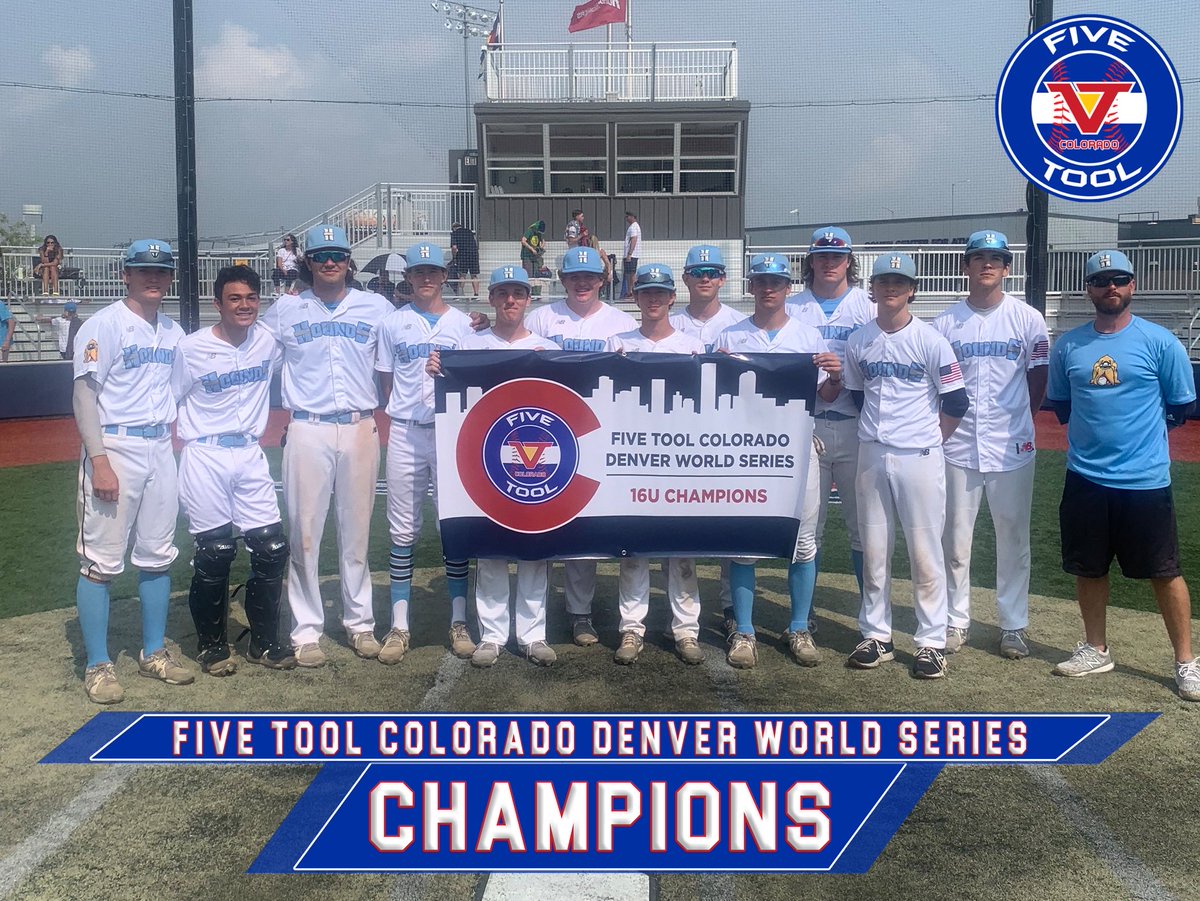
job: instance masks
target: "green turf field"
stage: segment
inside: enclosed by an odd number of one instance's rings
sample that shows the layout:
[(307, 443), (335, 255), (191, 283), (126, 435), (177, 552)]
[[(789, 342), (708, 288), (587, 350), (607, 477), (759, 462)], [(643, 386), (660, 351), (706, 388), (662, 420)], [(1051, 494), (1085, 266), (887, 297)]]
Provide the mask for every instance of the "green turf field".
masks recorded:
[[(75, 501), (77, 465), (70, 463), (0, 469), (0, 530), (6, 537), (0, 545), (0, 568), (5, 586), (0, 596), (0, 618), (72, 606), (77, 575), (74, 548), (76, 529)], [(1060, 571), (1058, 509), (1065, 464), (1063, 452), (1039, 451), (1031, 536), (1033, 560), (1030, 592), (1051, 597), (1074, 598), (1073, 578)], [(1181, 552), (1186, 576), (1200, 568), (1200, 510), (1190, 501), (1200, 493), (1200, 464), (1174, 463), (1173, 469)], [(994, 540), (986, 509), (981, 512), (977, 525), (973, 565), (974, 585), (983, 588), (995, 588)], [(822, 554), (822, 569), (827, 572), (850, 573), (847, 539), (836, 507), (831, 511)], [(1114, 574), (1112, 605), (1153, 611), (1154, 603), (1148, 588)], [(386, 572), (389, 544), (383, 498), (377, 500), (372, 530), (371, 569)], [(432, 510), (427, 510), (425, 531), (416, 553), (416, 566), (441, 568), (441, 557), (432, 523)], [(174, 590), (186, 590), (190, 576), (191, 541), (181, 521), (177, 536), (181, 559), (172, 571)], [(334, 528), (330, 520), (323, 543), (322, 573), (336, 572)], [(114, 598), (136, 594), (135, 576), (128, 572), (114, 583)], [(898, 535), (895, 576), (906, 580), (909, 574), (902, 536)], [(245, 576), (247, 557), (241, 553), (233, 571), (235, 580)], [(280, 451), (270, 449), (273, 469), (278, 473)], [(1200, 597), (1193, 596), (1193, 615), (1200, 615)], [(608, 594), (616, 596), (615, 580), (610, 577)]]

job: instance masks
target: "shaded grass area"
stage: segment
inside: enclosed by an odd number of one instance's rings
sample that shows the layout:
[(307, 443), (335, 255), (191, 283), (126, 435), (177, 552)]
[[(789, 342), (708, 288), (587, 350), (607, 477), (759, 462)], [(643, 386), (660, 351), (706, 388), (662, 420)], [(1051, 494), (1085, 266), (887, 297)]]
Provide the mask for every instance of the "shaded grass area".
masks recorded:
[[(0, 529), (6, 537), (0, 544), (0, 618), (59, 608), (73, 605), (78, 572), (75, 553), (76, 525), (75, 503), (77, 464), (65, 463), (0, 469)], [(1065, 453), (1040, 450), (1031, 527), (1032, 561), (1031, 593), (1073, 599), (1074, 579), (1060, 570), (1058, 508), (1065, 471)], [(1200, 464), (1174, 463), (1172, 469), (1178, 517), (1180, 550), (1185, 576), (1192, 576), (1200, 562), (1200, 513), (1194, 500), (1200, 492)], [(995, 556), (994, 539), (985, 502), (977, 523), (972, 570), (975, 587), (995, 588)], [(835, 506), (828, 517), (821, 566), (827, 572), (850, 573), (849, 546), (839, 509)], [(1156, 609), (1148, 585), (1124, 579), (1114, 567), (1112, 605), (1145, 610)], [(385, 501), (382, 496), (376, 499), (370, 554), (372, 570), (386, 571), (390, 543), (386, 524)], [(417, 567), (441, 568), (441, 556), (431, 509), (426, 511), (426, 525), (414, 555)], [(185, 590), (190, 580), (192, 543), (181, 521), (176, 538), (181, 558), (172, 569), (173, 590)], [(322, 543), (322, 573), (336, 572), (336, 540), (331, 516)], [(136, 595), (136, 574), (129, 570), (114, 582), (113, 597)], [(894, 570), (896, 578), (909, 578), (907, 554), (902, 535), (898, 534)], [(233, 566), (233, 585), (245, 580), (249, 559), (243, 550)], [(267, 449), (274, 473), (278, 474), (280, 450)], [(1200, 600), (1194, 593), (1192, 601), (1193, 616), (1200, 616)], [(782, 563), (763, 564), (762, 569), (782, 569)]]

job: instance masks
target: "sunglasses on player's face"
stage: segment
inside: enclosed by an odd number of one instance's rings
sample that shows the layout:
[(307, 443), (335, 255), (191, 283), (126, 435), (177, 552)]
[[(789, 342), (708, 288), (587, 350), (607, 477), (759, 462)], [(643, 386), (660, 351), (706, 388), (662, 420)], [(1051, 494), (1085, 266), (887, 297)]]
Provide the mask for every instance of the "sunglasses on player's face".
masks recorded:
[(687, 270), (687, 274), (696, 279), (708, 279), (715, 280), (725, 276), (725, 271), (715, 267), (695, 267)]
[(1116, 275), (1097, 275), (1090, 278), (1087, 281), (1088, 286), (1098, 288), (1105, 288), (1111, 285), (1122, 287), (1128, 286), (1134, 280), (1132, 275), (1124, 274), (1118, 274)]
[(346, 252), (337, 250), (323, 250), (309, 254), (309, 259), (319, 264), (324, 264), (329, 262), (338, 263), (344, 263), (349, 259), (350, 254)]

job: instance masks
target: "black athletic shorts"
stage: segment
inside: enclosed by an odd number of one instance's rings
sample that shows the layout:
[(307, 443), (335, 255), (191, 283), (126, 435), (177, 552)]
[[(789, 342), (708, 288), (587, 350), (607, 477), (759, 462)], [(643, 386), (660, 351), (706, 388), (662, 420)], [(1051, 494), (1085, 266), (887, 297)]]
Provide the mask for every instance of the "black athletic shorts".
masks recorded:
[(1104, 487), (1068, 469), (1059, 511), (1063, 568), (1066, 573), (1087, 578), (1098, 578), (1107, 575), (1115, 555), (1124, 576), (1134, 579), (1169, 578), (1180, 575), (1176, 522), (1171, 488), (1137, 490)]

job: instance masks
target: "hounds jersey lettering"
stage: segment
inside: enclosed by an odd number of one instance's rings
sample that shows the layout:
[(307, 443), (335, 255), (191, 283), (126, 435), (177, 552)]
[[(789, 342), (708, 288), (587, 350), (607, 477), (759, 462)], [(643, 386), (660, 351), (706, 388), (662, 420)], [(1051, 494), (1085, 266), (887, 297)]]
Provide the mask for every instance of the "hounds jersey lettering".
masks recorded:
[[(872, 321), (877, 313), (866, 291), (859, 287), (852, 287), (839, 299), (832, 301), (820, 300), (807, 288), (792, 298), (788, 304), (790, 316), (793, 305), (798, 306), (806, 302), (813, 302), (826, 314), (826, 320), (818, 329), (827, 342), (830, 350), (838, 355), (845, 370), (846, 365), (845, 346), (852, 335), (866, 323)], [(832, 402), (817, 397), (816, 412), (834, 411), (839, 414), (857, 418), (858, 410), (847, 391), (841, 391)]]
[(696, 338), (704, 345), (704, 352), (713, 352), (716, 341), (721, 332), (730, 326), (745, 319), (746, 315), (722, 303), (716, 313), (708, 320), (695, 319), (685, 310), (672, 314), (669, 318), (670, 325), (677, 331)]
[(1045, 320), (1037, 310), (1007, 293), (998, 305), (986, 311), (976, 310), (963, 299), (934, 319), (933, 326), (948, 339), (959, 363), (971, 403), (967, 413), (943, 449), (948, 463), (981, 472), (1008, 472), (1034, 461), (1035, 434), (1026, 373), (1049, 363), (1049, 341)]
[(387, 408), (390, 418), (432, 423), (434, 415), (434, 390), (432, 378), (425, 371), (425, 365), (431, 351), (455, 350), (471, 333), (470, 317), (455, 308), (448, 308), (433, 321), (409, 304), (387, 315), (380, 327), (376, 365), (376, 370), (393, 374), (393, 385)]
[(705, 347), (697, 337), (677, 331), (658, 341), (652, 340), (643, 335), (639, 329), (613, 336), (608, 340), (606, 349), (611, 352), (642, 353), (669, 353), (693, 355), (705, 353)]
[(374, 371), (379, 324), (393, 309), (389, 302), (377, 294), (351, 289), (331, 311), (310, 289), (295, 296), (287, 295), (276, 301), (259, 321), (283, 347), (281, 374), (283, 404), (288, 409), (320, 414), (373, 409), (378, 403)]
[(603, 302), (597, 310), (585, 318), (573, 312), (564, 300), (536, 310), (526, 315), (525, 326), (533, 332), (547, 337), (563, 350), (582, 352), (601, 352), (605, 350), (607, 339), (611, 336), (636, 329), (638, 324), (631, 315)]
[(859, 439), (902, 449), (922, 449), (938, 447), (942, 444), (939, 415), (939, 395), (965, 387), (960, 368), (948, 341), (932, 326), (914, 317), (905, 327), (894, 333), (884, 332), (876, 321), (869, 322), (854, 333), (846, 345), (846, 364), (844, 378), (847, 389), (864, 392), (864, 403), (859, 422)]
[(170, 423), (176, 419), (176, 404), (171, 388), (171, 377), (178, 345), (184, 333), (174, 321), (160, 313), (154, 323), (149, 323), (130, 309), (123, 300), (104, 308), (81, 325), (76, 337), (74, 360), (74, 378), (91, 375), (102, 389), (97, 397), (101, 425), (143, 426)]
[(205, 328), (183, 338), (180, 343), (173, 373), (173, 389), (179, 404), (178, 436), (186, 441), (209, 436), (237, 434), (260, 438), (266, 427), (269, 411), (271, 377), (280, 366), (281, 352), (278, 344), (267, 330), (256, 322), (250, 329), (244, 342), (236, 347), (217, 337), (211, 328)]

